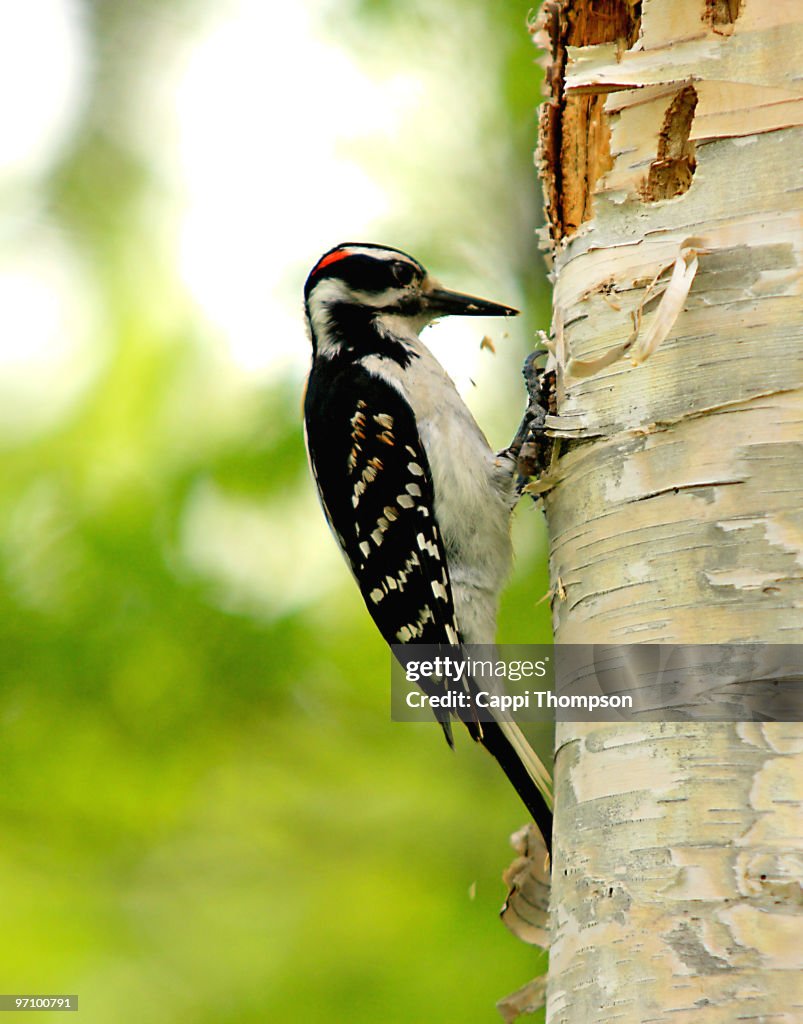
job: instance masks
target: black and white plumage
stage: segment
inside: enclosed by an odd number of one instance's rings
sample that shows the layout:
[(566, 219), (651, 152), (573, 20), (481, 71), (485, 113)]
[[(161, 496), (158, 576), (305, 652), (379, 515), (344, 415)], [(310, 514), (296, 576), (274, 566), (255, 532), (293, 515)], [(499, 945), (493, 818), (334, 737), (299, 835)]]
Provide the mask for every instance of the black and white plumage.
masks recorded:
[[(494, 642), (499, 594), (511, 566), (510, 514), (515, 501), (513, 452), (494, 453), (446, 373), (418, 336), (424, 326), (441, 315), (514, 315), (515, 309), (443, 289), (415, 259), (396, 249), (362, 243), (345, 243), (324, 254), (312, 270), (305, 285), (305, 307), (314, 355), (305, 398), (305, 430), (310, 461), (325, 514), (358, 584), (367, 607), (387, 643), (449, 644)], [(466, 721), (469, 731), (496, 757), (549, 841), (550, 809), (548, 774), (514, 723)], [(448, 720), (440, 719), (447, 736), (451, 741)]]

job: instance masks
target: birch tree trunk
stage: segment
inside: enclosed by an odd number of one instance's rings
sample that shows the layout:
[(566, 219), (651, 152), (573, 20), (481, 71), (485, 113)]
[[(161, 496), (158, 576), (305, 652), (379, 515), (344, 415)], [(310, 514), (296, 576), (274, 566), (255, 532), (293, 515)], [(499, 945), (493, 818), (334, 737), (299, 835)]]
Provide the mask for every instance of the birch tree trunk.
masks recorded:
[[(560, 0), (545, 4), (534, 30), (547, 53), (550, 97), (543, 110), (539, 150), (555, 284), (553, 331), (558, 377), (558, 415), (547, 420), (559, 445), (545, 504), (549, 526), (555, 636), (558, 643), (800, 643), (803, 601), (801, 281), (801, 167), (803, 5), (793, 0)], [(654, 723), (558, 726), (551, 952), (546, 1016), (549, 1022), (786, 1022), (803, 1019), (802, 862), (803, 729), (799, 724)]]

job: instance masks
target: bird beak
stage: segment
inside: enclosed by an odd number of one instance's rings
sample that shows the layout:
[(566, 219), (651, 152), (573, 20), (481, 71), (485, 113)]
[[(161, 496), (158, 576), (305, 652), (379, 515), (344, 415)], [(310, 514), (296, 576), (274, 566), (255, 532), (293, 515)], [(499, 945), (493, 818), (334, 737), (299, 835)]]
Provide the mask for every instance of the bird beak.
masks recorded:
[(491, 316), (508, 316), (517, 315), (519, 311), (514, 308), (469, 295), (445, 289), (434, 281), (426, 284), (422, 294), (422, 304), (424, 309), (434, 317), (445, 315)]

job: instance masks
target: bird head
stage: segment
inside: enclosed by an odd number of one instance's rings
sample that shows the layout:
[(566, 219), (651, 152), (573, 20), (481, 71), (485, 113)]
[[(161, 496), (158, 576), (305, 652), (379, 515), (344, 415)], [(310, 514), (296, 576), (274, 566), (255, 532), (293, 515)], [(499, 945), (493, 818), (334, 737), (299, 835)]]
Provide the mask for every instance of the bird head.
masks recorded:
[(433, 320), (446, 315), (489, 316), (514, 316), (519, 312), (511, 307), (447, 289), (428, 274), (422, 264), (404, 252), (387, 246), (365, 243), (342, 243), (324, 254), (314, 266), (307, 279), (304, 290), (306, 310), (314, 340), (323, 337), (334, 323), (358, 314), (378, 318), (392, 318), (396, 323), (401, 319), (408, 328), (418, 333)]

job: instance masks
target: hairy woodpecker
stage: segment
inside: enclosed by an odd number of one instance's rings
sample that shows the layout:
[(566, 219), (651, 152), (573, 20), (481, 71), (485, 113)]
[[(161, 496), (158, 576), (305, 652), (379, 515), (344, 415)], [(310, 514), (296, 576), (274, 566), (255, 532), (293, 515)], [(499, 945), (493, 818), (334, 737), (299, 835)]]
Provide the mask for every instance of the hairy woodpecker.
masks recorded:
[[(366, 243), (344, 243), (326, 252), (312, 268), (305, 285), (305, 310), (314, 354), (305, 397), (305, 433), (310, 463), (325, 515), (358, 584), (367, 608), (387, 643), (493, 644), (499, 596), (511, 564), (510, 515), (515, 502), (515, 449), (495, 454), (446, 373), (418, 336), (432, 320), (448, 314), (506, 316), (518, 313), (509, 307), (442, 288), (418, 261), (397, 249)], [(513, 722), (465, 720), (470, 732), (498, 761), (549, 843), (551, 828), (549, 775)], [(451, 744), (448, 718), (440, 721)]]

